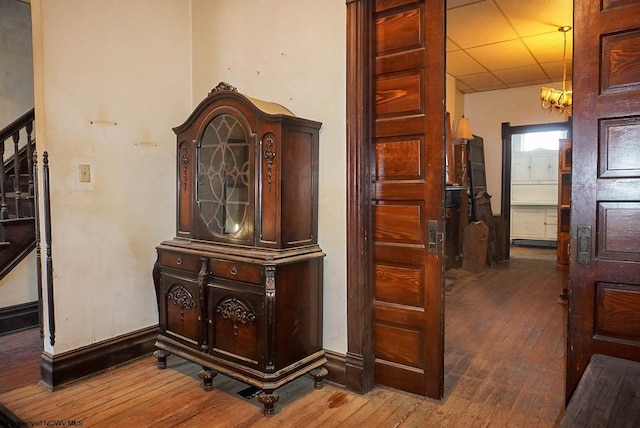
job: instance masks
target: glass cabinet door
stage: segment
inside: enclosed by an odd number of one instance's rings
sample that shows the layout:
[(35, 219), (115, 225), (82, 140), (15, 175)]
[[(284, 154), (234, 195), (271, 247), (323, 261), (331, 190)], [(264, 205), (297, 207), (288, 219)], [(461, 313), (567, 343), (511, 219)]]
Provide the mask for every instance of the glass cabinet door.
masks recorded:
[(222, 114), (215, 117), (207, 126), (202, 136), (198, 150), (198, 170), (197, 203), (200, 215), (209, 231), (216, 236), (231, 237), (239, 233), (247, 220), (250, 196), (249, 185), (251, 177), (250, 170), (250, 146), (244, 130), (239, 121), (230, 114)]

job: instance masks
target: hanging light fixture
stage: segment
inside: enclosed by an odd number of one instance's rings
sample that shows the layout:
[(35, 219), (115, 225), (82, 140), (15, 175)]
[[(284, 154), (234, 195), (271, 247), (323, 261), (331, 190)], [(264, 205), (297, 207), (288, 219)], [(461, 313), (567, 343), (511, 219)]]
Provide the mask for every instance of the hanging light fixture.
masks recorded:
[(562, 32), (564, 37), (563, 52), (563, 67), (562, 90), (558, 90), (546, 87), (542, 87), (540, 96), (543, 110), (544, 109), (557, 112), (559, 114), (567, 113), (570, 117), (572, 113), (572, 91), (566, 91), (566, 58), (567, 36), (567, 32), (571, 30), (571, 26), (563, 26), (558, 28), (558, 31)]

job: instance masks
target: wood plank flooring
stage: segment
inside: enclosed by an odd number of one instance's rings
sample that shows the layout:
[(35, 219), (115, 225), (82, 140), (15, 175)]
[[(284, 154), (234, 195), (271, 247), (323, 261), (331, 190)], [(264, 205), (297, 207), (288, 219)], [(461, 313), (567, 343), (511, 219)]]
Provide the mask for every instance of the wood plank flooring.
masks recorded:
[[(214, 378), (214, 391), (204, 392), (197, 374), (200, 367), (170, 355), (167, 370), (157, 370), (154, 357), (145, 357), (78, 382), (51, 393), (31, 379), (24, 385), (0, 370), (0, 403), (25, 422), (64, 421), (69, 427), (73, 421), (85, 427), (333, 427), (482, 427), (556, 427), (564, 411), (564, 360), (566, 341), (566, 305), (558, 303), (564, 272), (555, 271), (555, 262), (512, 259), (476, 275), (467, 275), (448, 285), (446, 300), (445, 382), (446, 397), (440, 402), (381, 387), (361, 396), (328, 383), (322, 390), (314, 390), (312, 377), (303, 377), (279, 389), (280, 400), (276, 405), (276, 414), (269, 419), (262, 416), (260, 403), (255, 399), (245, 399), (237, 393), (247, 386), (221, 375)], [(5, 352), (5, 338), (0, 338), (0, 352)], [(37, 329), (31, 332), (39, 341)]]
[(20, 387), (36, 383), (40, 380), (40, 355), (43, 348), (43, 341), (40, 337), (38, 328), (34, 328), (20, 331), (9, 335), (0, 337), (0, 394)]

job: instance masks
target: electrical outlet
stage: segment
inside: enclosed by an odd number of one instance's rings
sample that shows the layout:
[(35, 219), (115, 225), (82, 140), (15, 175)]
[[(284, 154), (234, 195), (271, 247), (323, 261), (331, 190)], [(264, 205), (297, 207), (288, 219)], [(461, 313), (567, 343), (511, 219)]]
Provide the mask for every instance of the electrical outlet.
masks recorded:
[(82, 182), (91, 182), (90, 165), (88, 164), (80, 164), (79, 167), (79, 181)]

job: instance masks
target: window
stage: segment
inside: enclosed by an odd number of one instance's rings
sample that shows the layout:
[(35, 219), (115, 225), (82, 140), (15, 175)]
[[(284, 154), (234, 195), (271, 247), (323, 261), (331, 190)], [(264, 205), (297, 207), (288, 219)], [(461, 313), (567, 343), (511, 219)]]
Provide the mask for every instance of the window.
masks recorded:
[(539, 149), (550, 150), (559, 150), (559, 139), (567, 138), (567, 131), (560, 130), (556, 131), (532, 132), (520, 134), (515, 134), (512, 136), (513, 140), (513, 152), (527, 152)]

